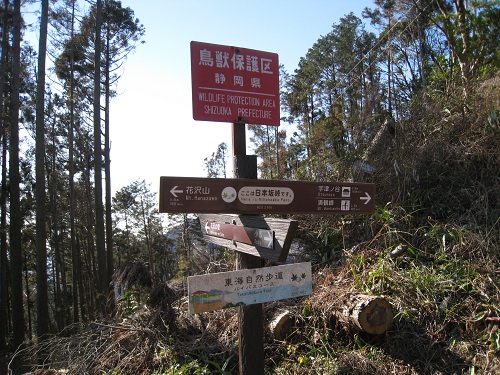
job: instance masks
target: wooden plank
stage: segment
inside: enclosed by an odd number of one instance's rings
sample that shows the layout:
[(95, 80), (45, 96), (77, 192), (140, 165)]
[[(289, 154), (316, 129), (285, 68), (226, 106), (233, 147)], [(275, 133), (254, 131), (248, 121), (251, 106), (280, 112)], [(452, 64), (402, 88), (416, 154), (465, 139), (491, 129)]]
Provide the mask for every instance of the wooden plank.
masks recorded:
[[(200, 223), (204, 234), (204, 239), (208, 242), (234, 250), (279, 263), (285, 263), (293, 239), (298, 228), (298, 223), (296, 220), (286, 219), (266, 218), (260, 215), (211, 214), (199, 214)], [(274, 231), (273, 247), (270, 248), (239, 242), (229, 239), (210, 235), (206, 230), (207, 223), (218, 223), (226, 225), (232, 224), (238, 226)]]

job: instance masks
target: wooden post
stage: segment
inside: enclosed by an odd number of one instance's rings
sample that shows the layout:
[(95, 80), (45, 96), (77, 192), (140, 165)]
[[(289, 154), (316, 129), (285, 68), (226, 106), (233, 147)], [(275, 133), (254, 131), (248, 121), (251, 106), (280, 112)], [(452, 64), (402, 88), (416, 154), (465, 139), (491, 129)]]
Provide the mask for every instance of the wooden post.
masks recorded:
[[(264, 346), (263, 339), (264, 335), (263, 324), (263, 315), (262, 304), (256, 304), (252, 305), (239, 307), (238, 317), (239, 321), (239, 371), (240, 375), (264, 375)], [(234, 165), (233, 172), (234, 178), (244, 178), (257, 179), (257, 157), (254, 155), (246, 155), (246, 146), (245, 123), (239, 122), (235, 122), (232, 129), (233, 153), (233, 161)], [(262, 266), (262, 262), (261, 258), (245, 253), (236, 251), (237, 269), (247, 269), (258, 268)]]

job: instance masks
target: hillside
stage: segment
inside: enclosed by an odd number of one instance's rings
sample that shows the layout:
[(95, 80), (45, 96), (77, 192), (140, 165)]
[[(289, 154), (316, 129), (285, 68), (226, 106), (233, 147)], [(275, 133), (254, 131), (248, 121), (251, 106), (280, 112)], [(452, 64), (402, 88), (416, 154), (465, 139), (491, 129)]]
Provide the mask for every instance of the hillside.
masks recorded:
[[(274, 340), (266, 330), (265, 353), (267, 374), (500, 374), (500, 201), (500, 89), (500, 76), (481, 83), (464, 103), (459, 95), (451, 97), (444, 109), (434, 97), (423, 98), (417, 117), (387, 125), (387, 134), (381, 134), (384, 144), (373, 144), (364, 161), (375, 169), (374, 173), (357, 172), (355, 180), (373, 182), (377, 185), (377, 210), (373, 216), (341, 217), (299, 216), (302, 256), (313, 261), (314, 293), (306, 298), (274, 302), (264, 305), (266, 325), (277, 313), (288, 310), (295, 320), (289, 336), (283, 341)], [(172, 282), (152, 288), (136, 288), (122, 298), (114, 320), (90, 323), (73, 335), (62, 334), (20, 353), (28, 363), (34, 363), (35, 353), (46, 352), (50, 355), (45, 366), (73, 374), (236, 374), (238, 365), (236, 309), (230, 309), (192, 316), (187, 313), (187, 302), (181, 282)], [(345, 326), (335, 318), (333, 311), (347, 292), (383, 296), (392, 304), (395, 314), (393, 326), (382, 335), (370, 335)]]

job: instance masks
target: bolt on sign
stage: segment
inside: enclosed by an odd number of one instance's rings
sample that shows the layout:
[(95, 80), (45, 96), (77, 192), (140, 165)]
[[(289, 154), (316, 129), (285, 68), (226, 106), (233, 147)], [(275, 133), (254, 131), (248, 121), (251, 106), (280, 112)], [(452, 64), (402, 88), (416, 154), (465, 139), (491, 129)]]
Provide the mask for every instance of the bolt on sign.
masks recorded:
[(178, 177), (161, 177), (160, 182), (159, 212), (170, 213), (228, 213), (243, 214), (321, 214), (325, 215), (334, 214), (370, 214), (374, 212), (374, 201), (375, 185), (367, 183), (290, 181), (271, 180), (229, 179)]
[(261, 125), (280, 125), (279, 74), (278, 54), (248, 49), (191, 41), (191, 55), (193, 119), (204, 121), (233, 122), (242, 122)]
[(309, 262), (269, 267), (249, 269), (194, 276), (188, 277), (189, 310), (191, 314), (204, 312), (233, 307), (243, 306), (305, 296), (312, 294), (312, 270)]

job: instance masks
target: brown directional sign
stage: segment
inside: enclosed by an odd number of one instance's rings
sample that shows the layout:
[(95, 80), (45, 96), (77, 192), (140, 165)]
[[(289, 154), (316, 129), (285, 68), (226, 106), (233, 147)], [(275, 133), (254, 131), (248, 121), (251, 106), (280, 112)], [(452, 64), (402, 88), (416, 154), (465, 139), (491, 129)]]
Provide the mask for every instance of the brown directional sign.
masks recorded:
[(274, 241), (274, 235), (273, 231), (264, 229), (255, 228), (239, 226), (232, 224), (227, 224), (214, 221), (206, 221), (204, 228), (207, 235), (229, 239), (235, 241), (262, 247), (273, 249)]
[(160, 177), (160, 193), (159, 212), (170, 213), (214, 213), (277, 214), (353, 214), (370, 214), (374, 212), (374, 201), (375, 185), (366, 183), (289, 181), (269, 180), (193, 178), (189, 177)]
[(282, 263), (286, 262), (290, 247), (298, 226), (297, 220), (263, 217), (262, 215), (208, 214), (200, 214), (199, 217), (204, 236), (205, 241), (219, 245), (230, 249), (249, 254), (258, 257)]

